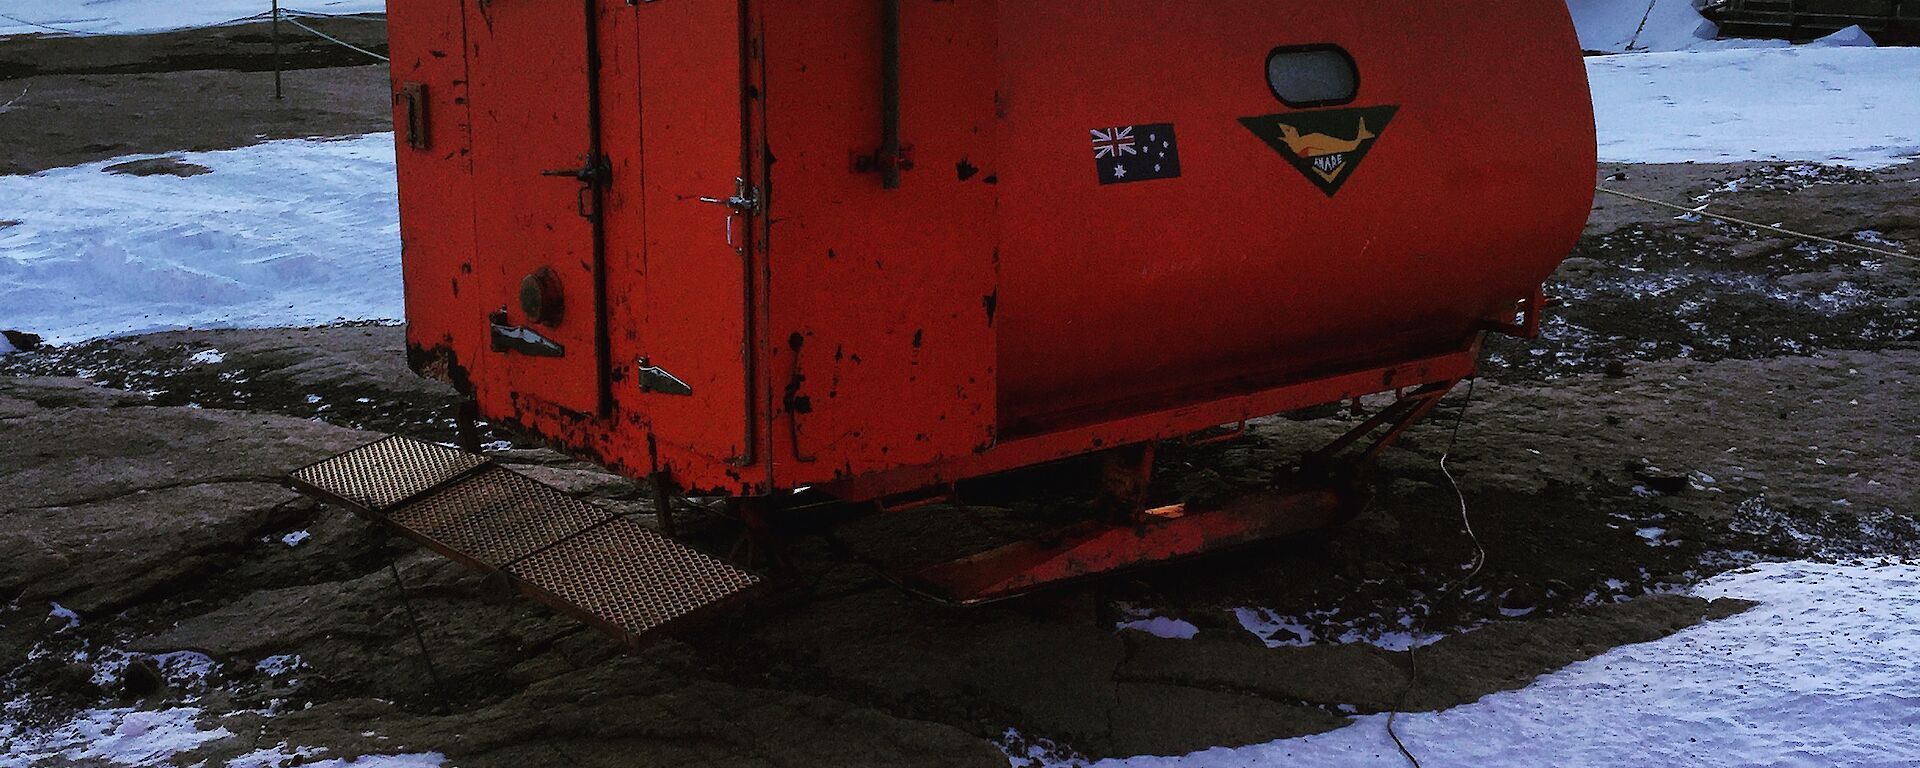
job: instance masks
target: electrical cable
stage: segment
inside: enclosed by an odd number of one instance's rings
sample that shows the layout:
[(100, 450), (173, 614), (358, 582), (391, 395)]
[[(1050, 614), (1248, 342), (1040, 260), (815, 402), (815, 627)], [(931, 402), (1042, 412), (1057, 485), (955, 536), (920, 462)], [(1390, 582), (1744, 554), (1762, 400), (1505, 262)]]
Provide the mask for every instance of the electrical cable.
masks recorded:
[(27, 26), (78, 36), (99, 36), (101, 33), (70, 29), (24, 19), (8, 14), (0, 13), (0, 17)]
[[(1487, 561), (1487, 552), (1472, 525), (1467, 500), (1455, 476), (1447, 465), (1456, 446), (1461, 427), (1472, 403), (1478, 379), (1470, 380), (1465, 398), (1456, 416), (1447, 446), (1439, 461), (1439, 466), (1454, 491), (1459, 503), (1462, 525), (1472, 544), (1475, 553), (1468, 573), (1442, 590), (1440, 596), (1444, 598), (1457, 593), (1481, 573)], [(1397, 718), (1418, 682), (1417, 648), (1420, 634), (1417, 630), (1407, 649), (1409, 669), (1406, 685), (1402, 688), (1386, 721), (1386, 731), (1405, 760), (1415, 768), (1422, 768), (1422, 764), (1401, 738), (1396, 729)], [(1423, 616), (1419, 623), (1423, 628), (1427, 616)]]
[(326, 13), (281, 7), (282, 13), (314, 18), (341, 20), (353, 20), (380, 23), (387, 23), (387, 17), (383, 15), (362, 13), (358, 14), (346, 14)]
[(1901, 252), (1827, 238), (1705, 211), (1705, 206), (1689, 207), (1603, 187), (1595, 187), (1599, 192), (1638, 202), (1743, 226), (1749, 227), (1807, 241), (1819, 243), (1885, 256), (1919, 262), (1920, 257)]
[[(23, 25), (80, 37), (92, 37), (111, 36), (123, 33), (97, 32), (68, 28), (34, 21), (0, 12), (0, 17)], [(240, 17), (214, 23), (159, 30), (157, 32), (173, 32), (220, 28), (271, 17), (272, 11), (264, 11), (248, 16)]]
[(281, 15), (288, 23), (324, 39), (344, 47), (384, 62), (390, 62), (390, 57), (379, 54), (344, 41), (315, 29), (299, 21), (294, 17), (290, 16), (283, 11)]
[(1645, 13), (1633, 36), (1629, 39), (1624, 47), (1624, 51), (1634, 51), (1634, 46), (1638, 44), (1640, 36), (1645, 32), (1646, 26), (1651, 19), (1652, 14), (1658, 4), (1658, 0), (1649, 0), (1647, 11)]
[(410, 624), (436, 698), (442, 708), (447, 706), (445, 686), (439, 674), (424, 634), (421, 621), (412, 604), (411, 597), (404, 584), (397, 565), (398, 555), (389, 561), (390, 572)]
[(8, 101), (4, 104), (0, 104), (0, 114), (8, 112), (19, 102), (28, 95), (31, 86), (26, 86), (19, 94)]

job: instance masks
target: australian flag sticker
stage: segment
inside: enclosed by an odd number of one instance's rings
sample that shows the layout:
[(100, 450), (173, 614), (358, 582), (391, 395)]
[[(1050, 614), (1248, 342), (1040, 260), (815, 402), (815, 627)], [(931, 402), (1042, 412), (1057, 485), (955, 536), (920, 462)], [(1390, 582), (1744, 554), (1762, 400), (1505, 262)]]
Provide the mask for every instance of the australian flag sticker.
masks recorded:
[(1100, 183), (1104, 185), (1177, 178), (1181, 175), (1178, 148), (1173, 124), (1147, 124), (1090, 130), (1092, 146)]

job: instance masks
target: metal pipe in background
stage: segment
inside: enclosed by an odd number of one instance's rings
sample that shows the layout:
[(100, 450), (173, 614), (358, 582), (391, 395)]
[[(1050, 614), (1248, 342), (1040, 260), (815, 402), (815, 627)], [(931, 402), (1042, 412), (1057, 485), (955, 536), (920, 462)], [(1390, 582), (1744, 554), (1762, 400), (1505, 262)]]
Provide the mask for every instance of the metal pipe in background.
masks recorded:
[(281, 12), (279, 0), (272, 0), (271, 6), (272, 24), (272, 40), (274, 67), (274, 99), (283, 100), (281, 43), (280, 28)]
[(882, 141), (877, 158), (885, 190), (898, 189), (902, 184), (901, 153), (901, 107), (900, 0), (882, 0)]

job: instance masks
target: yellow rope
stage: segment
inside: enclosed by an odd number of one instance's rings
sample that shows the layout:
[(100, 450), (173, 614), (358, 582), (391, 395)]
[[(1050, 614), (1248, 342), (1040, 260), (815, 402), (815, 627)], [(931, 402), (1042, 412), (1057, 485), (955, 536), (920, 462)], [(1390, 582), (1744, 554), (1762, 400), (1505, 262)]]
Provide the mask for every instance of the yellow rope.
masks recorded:
[(1595, 188), (1599, 192), (1650, 205), (1661, 207), (1796, 238), (1879, 255), (1920, 262), (1920, 257), (1896, 251), (1832, 239), (1708, 212), (1702, 207), (1689, 207), (1602, 187)]
[(281, 14), (282, 20), (328, 41), (384, 62), (389, 62), (390, 58), (347, 42), (318, 30), (301, 22), (291, 14), (282, 9)]

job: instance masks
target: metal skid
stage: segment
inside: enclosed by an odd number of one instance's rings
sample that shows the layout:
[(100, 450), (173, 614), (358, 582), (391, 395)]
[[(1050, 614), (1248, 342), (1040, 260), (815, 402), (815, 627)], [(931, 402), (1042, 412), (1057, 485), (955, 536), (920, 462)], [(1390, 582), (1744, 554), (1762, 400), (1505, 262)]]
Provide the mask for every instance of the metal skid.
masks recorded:
[[(902, 579), (910, 588), (943, 601), (968, 606), (1017, 596), (1043, 587), (1145, 565), (1164, 563), (1334, 526), (1361, 513), (1370, 500), (1366, 478), (1379, 456), (1417, 423), (1429, 415), (1458, 380), (1414, 389), (1303, 461), (1292, 487), (1267, 489), (1203, 507), (1185, 504), (1147, 507), (1155, 449), (1151, 443), (1110, 452), (1096, 508), (1103, 518), (954, 561), (927, 567)], [(1343, 457), (1343, 452), (1376, 432), (1380, 433), (1357, 455)], [(1225, 437), (1243, 434), (1245, 425)]]

